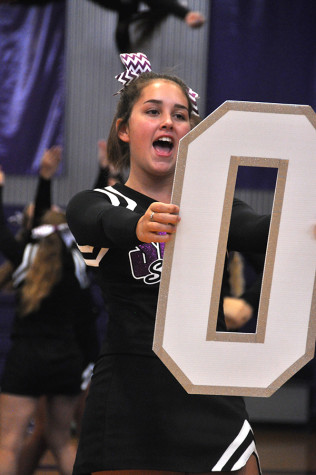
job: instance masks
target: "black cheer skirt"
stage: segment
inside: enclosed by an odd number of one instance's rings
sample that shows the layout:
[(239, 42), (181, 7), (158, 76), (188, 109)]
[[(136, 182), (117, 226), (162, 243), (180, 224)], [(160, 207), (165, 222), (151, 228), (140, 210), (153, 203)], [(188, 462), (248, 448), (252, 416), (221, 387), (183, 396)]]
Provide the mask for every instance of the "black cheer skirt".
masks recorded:
[(87, 401), (73, 475), (87, 475), (94, 471), (111, 470), (162, 470), (186, 472), (226, 471), (235, 470), (244, 466), (252, 453), (256, 453), (253, 433), (248, 421), (244, 402), (241, 397), (196, 395), (188, 394), (157, 357), (119, 354), (101, 356), (96, 364)]
[(64, 341), (60, 338), (24, 337), (14, 338), (7, 356), (1, 383), (1, 391), (5, 393), (23, 396), (38, 397), (45, 395), (58, 395), (73, 396), (81, 393), (81, 388), (83, 365), (83, 359), (82, 354), (72, 340), (68, 341)]

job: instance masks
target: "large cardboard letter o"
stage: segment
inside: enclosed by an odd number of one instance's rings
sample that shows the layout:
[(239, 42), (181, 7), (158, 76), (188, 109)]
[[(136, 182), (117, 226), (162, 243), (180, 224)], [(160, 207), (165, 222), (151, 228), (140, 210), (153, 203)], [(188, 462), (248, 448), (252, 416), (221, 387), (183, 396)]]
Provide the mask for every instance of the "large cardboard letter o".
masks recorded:
[[(182, 219), (173, 242), (166, 246), (158, 306), (153, 349), (189, 393), (258, 396), (269, 396), (314, 356), (315, 341), (316, 297), (315, 281), (316, 243), (313, 231), (316, 219), (316, 115), (309, 106), (252, 103), (227, 101), (218, 109), (181, 140), (173, 192), (173, 202), (180, 206)], [(220, 284), (224, 259), (236, 171), (239, 165), (271, 166), (279, 169), (272, 215), (257, 330), (257, 334), (216, 333), (216, 324)]]

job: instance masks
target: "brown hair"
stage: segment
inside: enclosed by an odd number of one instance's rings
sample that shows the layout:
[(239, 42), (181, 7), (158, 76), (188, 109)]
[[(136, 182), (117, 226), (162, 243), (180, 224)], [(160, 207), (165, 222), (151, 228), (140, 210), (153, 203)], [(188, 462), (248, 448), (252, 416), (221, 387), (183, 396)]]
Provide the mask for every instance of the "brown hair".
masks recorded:
[[(23, 285), (21, 291), (21, 295), (19, 305), (19, 316), (25, 316), (39, 308), (42, 300), (49, 295), (54, 285), (58, 283), (62, 276), (62, 242), (57, 232), (55, 232), (40, 240), (38, 249), (34, 259), (28, 271)], [(50, 210), (44, 214), (40, 224), (47, 224), (58, 225), (66, 222), (66, 218), (64, 213)]]
[(0, 266), (0, 290), (2, 291), (6, 291), (10, 292), (14, 290), (13, 289), (12, 275), (14, 271), (14, 265), (9, 261), (4, 261)]
[(109, 162), (117, 169), (121, 170), (129, 166), (130, 162), (129, 144), (122, 141), (118, 138), (116, 123), (118, 119), (122, 119), (120, 126), (127, 124), (131, 114), (134, 105), (140, 96), (143, 89), (151, 82), (160, 79), (176, 83), (182, 90), (188, 101), (189, 109), (189, 116), (191, 120), (192, 107), (188, 93), (188, 89), (185, 83), (178, 77), (166, 74), (159, 74), (152, 72), (148, 72), (142, 74), (132, 81), (129, 85), (124, 87), (120, 94), (120, 98), (117, 107), (116, 113), (112, 122), (108, 139), (108, 148), (107, 146)]

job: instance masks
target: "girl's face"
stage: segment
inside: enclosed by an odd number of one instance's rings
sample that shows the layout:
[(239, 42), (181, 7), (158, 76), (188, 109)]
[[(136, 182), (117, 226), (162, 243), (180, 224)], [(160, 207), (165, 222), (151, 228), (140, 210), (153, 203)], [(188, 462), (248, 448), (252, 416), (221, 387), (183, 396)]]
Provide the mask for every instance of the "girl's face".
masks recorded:
[(119, 138), (129, 144), (131, 169), (140, 176), (145, 173), (154, 176), (165, 176), (174, 173), (179, 141), (182, 137), (190, 131), (190, 127), (188, 107), (188, 101), (180, 86), (169, 80), (155, 80), (144, 87), (139, 98), (134, 105), (128, 123), (120, 127), (118, 134)]

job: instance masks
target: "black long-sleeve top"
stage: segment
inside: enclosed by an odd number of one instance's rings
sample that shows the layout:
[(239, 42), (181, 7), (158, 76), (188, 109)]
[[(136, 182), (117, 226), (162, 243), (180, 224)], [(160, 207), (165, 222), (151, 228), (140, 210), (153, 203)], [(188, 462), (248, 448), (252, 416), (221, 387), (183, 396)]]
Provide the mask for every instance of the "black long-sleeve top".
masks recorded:
[[(109, 308), (109, 319), (106, 342), (103, 348), (103, 353), (126, 352), (145, 354), (152, 354), (152, 345), (157, 302), (164, 248), (164, 244), (139, 242), (136, 235), (137, 222), (154, 200), (123, 185), (118, 184), (99, 191), (88, 190), (80, 193), (71, 200), (67, 208), (67, 218), (69, 226), (87, 263), (98, 266)], [(230, 249), (264, 252), (266, 247), (270, 220), (269, 216), (259, 216), (250, 207), (238, 200), (234, 200), (228, 244)], [(222, 306), (219, 313), (218, 331), (226, 330)]]

